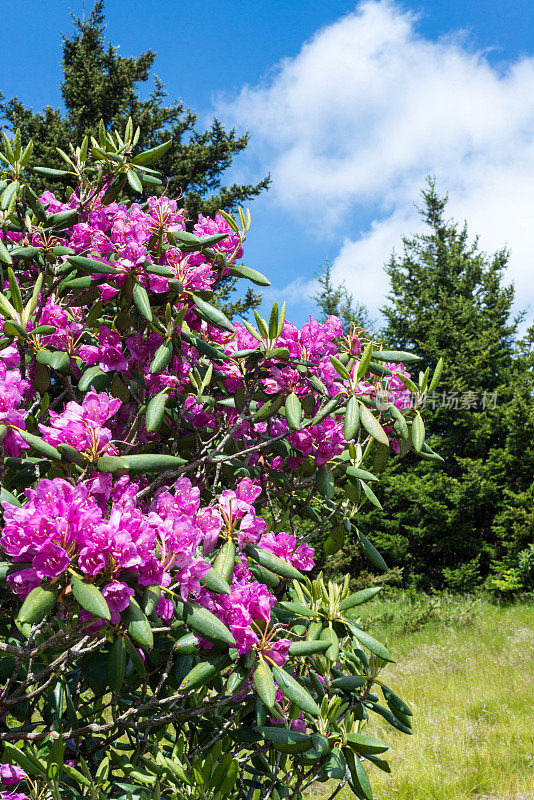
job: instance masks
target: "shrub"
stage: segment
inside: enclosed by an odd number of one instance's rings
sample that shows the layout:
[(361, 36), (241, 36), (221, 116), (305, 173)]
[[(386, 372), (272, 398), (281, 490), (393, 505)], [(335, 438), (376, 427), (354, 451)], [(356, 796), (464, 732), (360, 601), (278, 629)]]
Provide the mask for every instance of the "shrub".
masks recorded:
[[(64, 154), (65, 170), (30, 165), (32, 145), (4, 139), (0, 259), (3, 270), (0, 407), (3, 504), (0, 639), (2, 780), (22, 797), (78, 798), (297, 797), (315, 780), (349, 784), (358, 797), (371, 798), (368, 766), (390, 770), (382, 755), (388, 747), (369, 734), (375, 714), (409, 734), (411, 711), (377, 676), (391, 659), (388, 650), (346, 614), (380, 590), (372, 587), (350, 594), (348, 580), (326, 583), (314, 571), (313, 538), (323, 541), (327, 556), (341, 547), (355, 512), (365, 502), (379, 503), (369, 483), (390, 449), (412, 449), (433, 460), (418, 413), (406, 407), (409, 354), (387, 352), (353, 334), (343, 337), (341, 322), (333, 317), (298, 328), (285, 321), (285, 307), (274, 306), (269, 319), (232, 324), (210, 299), (225, 274), (268, 285), (264, 275), (239, 264), (251, 217), (240, 211), (239, 222), (221, 211), (213, 220), (201, 216), (189, 232), (177, 200), (144, 196), (160, 180), (152, 166), (168, 145), (131, 157), (138, 135), (130, 121), (123, 136), (105, 132)], [(33, 172), (57, 179), (66, 192), (39, 196), (31, 189)], [(375, 565), (386, 567), (370, 541), (355, 530), (363, 551)], [(141, 197), (140, 204), (119, 202), (126, 181)], [(418, 383), (425, 391), (428, 373)]]

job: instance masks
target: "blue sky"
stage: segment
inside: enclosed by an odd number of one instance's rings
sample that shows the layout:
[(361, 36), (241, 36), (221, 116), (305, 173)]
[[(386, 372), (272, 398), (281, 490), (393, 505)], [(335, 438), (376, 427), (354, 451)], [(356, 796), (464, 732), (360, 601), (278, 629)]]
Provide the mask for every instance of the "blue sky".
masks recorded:
[[(107, 0), (108, 37), (128, 56), (150, 48), (158, 53), (154, 70), (166, 84), (170, 99), (179, 98), (198, 111), (204, 123), (216, 112), (227, 125), (250, 129), (252, 140), (248, 151), (238, 159), (228, 179), (252, 181), (271, 170), (273, 190), (252, 204), (253, 226), (247, 249), (247, 262), (270, 275), (273, 285), (266, 300), (289, 298), (292, 317), (300, 323), (312, 311), (313, 273), (328, 256), (338, 280), (344, 280), (357, 299), (367, 302), (376, 318), (387, 289), (382, 267), (393, 247), (399, 247), (401, 235), (419, 229), (414, 202), (428, 172), (436, 175), (439, 189), (449, 192), (451, 215), (466, 220), (489, 252), (508, 243), (512, 251), (510, 277), (516, 282), (519, 308), (534, 304), (532, 284), (534, 157), (534, 5), (530, 2), (399, 2), (380, 0), (361, 3), (331, 2), (191, 2), (181, 5), (171, 1)], [(0, 89), (6, 98), (17, 95), (36, 109), (60, 105), (60, 33), (71, 34), (69, 11), (82, 12), (81, 0), (39, 2), (21, 0), (3, 9), (2, 32), (17, 60), (2, 59)], [(85, 0), (86, 14), (93, 4)]]

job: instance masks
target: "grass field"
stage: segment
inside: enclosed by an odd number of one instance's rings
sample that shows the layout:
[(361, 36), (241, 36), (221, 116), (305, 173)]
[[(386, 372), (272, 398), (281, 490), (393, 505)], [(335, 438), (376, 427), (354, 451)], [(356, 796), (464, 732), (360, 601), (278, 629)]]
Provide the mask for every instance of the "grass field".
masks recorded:
[[(362, 611), (362, 617), (372, 630), (386, 639), (398, 662), (383, 672), (384, 680), (414, 709), (413, 737), (408, 737), (374, 721), (372, 729), (392, 744), (389, 759), (392, 773), (387, 775), (372, 766), (370, 773), (376, 800), (534, 800), (534, 604), (525, 603), (501, 608), (484, 601), (445, 597), (416, 602), (405, 595), (391, 601), (374, 601)], [(354, 797), (348, 789), (337, 796), (342, 800)], [(320, 792), (310, 797), (321, 798)]]

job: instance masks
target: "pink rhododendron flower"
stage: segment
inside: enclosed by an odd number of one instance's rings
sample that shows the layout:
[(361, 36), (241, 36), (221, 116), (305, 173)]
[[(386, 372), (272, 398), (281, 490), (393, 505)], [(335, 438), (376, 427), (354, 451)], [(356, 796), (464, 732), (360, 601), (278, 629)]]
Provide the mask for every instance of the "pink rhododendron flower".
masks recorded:
[(27, 778), (27, 773), (22, 769), (16, 765), (11, 763), (0, 764), (0, 782), (5, 786), (12, 786)]

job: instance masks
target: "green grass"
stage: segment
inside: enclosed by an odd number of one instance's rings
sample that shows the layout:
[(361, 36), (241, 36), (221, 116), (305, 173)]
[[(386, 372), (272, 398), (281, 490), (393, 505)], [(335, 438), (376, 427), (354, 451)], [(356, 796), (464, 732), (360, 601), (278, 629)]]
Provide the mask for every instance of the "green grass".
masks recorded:
[[(481, 599), (473, 600), (445, 596), (412, 601), (407, 595), (399, 595), (395, 600), (376, 601), (361, 609), (362, 619), (377, 636), (382, 635), (398, 661), (383, 672), (384, 679), (413, 709), (413, 736), (409, 737), (373, 720), (369, 728), (390, 742), (390, 776), (369, 765), (375, 800), (529, 800), (534, 800), (534, 604), (526, 603), (505, 607), (493, 605)], [(342, 800), (354, 797), (348, 789), (337, 796)]]

